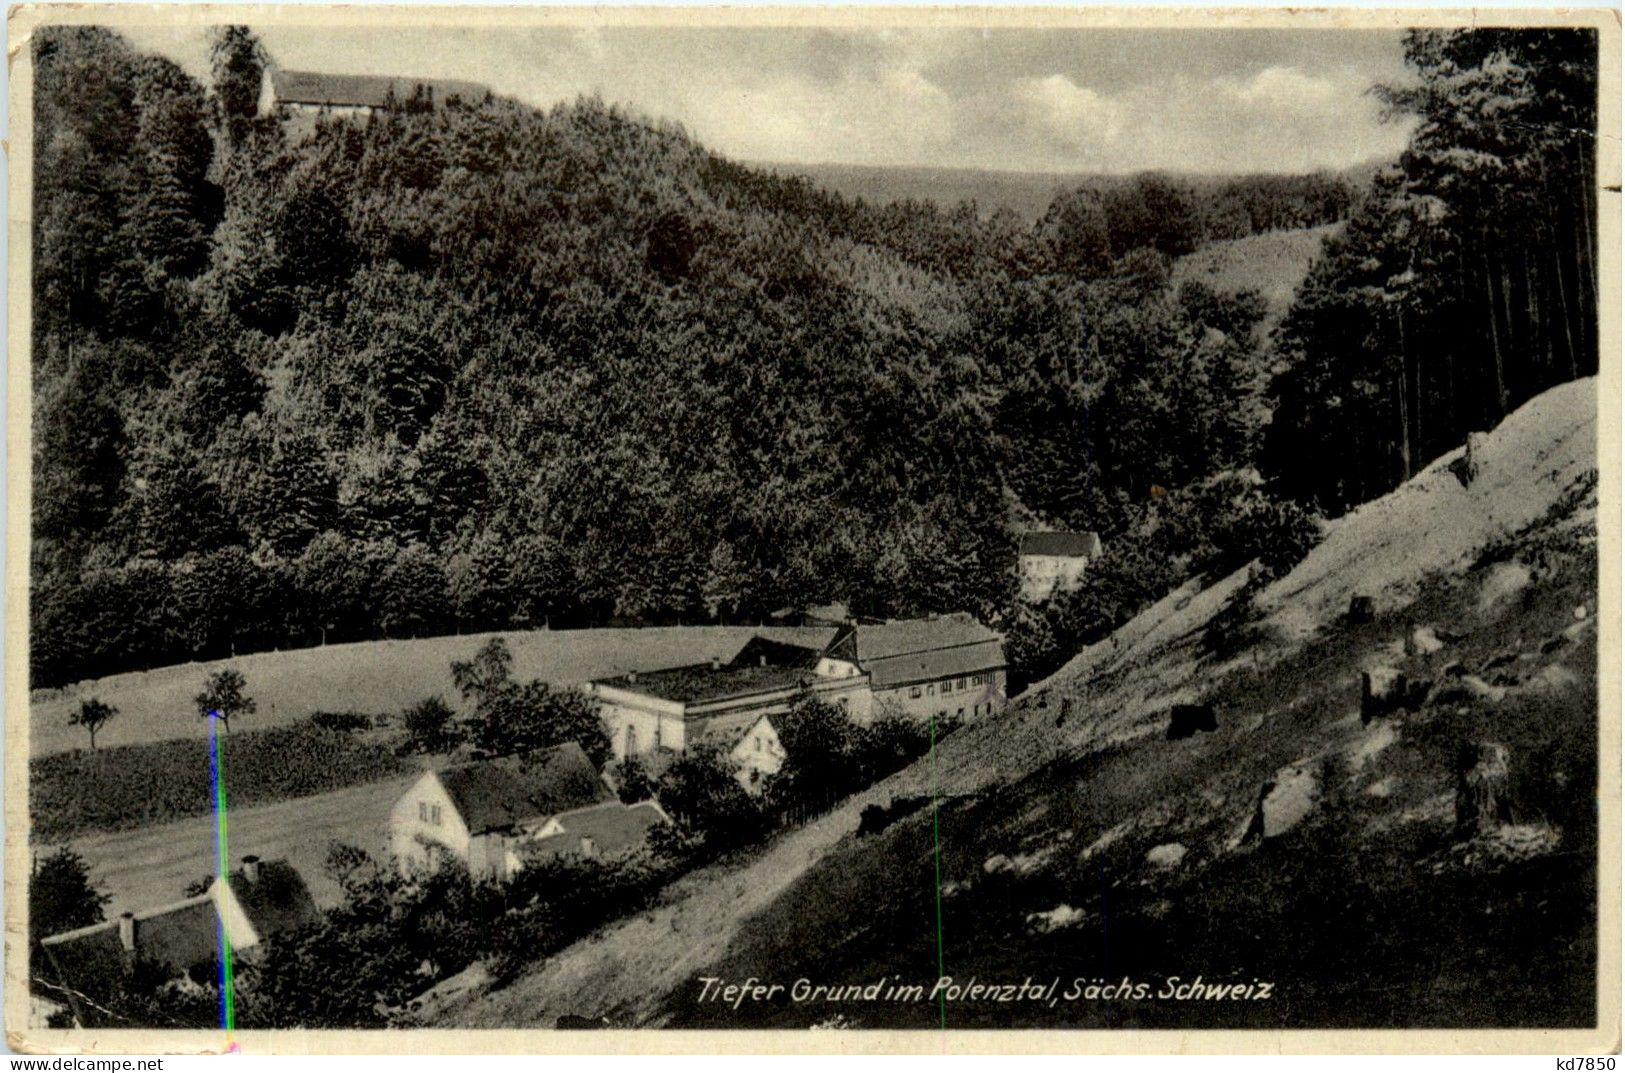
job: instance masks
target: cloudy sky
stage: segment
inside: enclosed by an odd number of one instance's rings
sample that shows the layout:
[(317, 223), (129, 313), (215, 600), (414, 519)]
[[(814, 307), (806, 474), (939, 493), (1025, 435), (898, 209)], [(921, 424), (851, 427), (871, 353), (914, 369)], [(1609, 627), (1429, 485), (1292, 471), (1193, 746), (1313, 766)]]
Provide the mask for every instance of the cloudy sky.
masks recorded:
[[(540, 106), (592, 92), (651, 116), (675, 119), (711, 148), (740, 159), (772, 162), (955, 166), (1027, 171), (1128, 172), (1151, 168), (1212, 172), (1291, 171), (1351, 165), (1394, 154), (1404, 143), (1406, 128), (1381, 122), (1378, 104), (1366, 91), (1375, 82), (1404, 79), (1398, 34), (1382, 31), (1133, 30), (689, 28), (568, 28), (355, 30), (271, 25), (258, 31), (274, 59), (285, 68), (468, 79)], [(126, 30), (139, 47), (163, 52), (200, 76), (207, 70), (203, 29)]]

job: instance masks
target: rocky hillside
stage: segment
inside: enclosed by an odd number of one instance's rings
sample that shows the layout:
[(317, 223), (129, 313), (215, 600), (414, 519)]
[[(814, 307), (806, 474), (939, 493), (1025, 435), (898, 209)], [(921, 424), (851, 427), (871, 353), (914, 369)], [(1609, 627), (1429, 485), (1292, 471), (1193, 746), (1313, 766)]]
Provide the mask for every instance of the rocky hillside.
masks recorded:
[[(754, 1026), (1357, 1026), (1585, 1025), (1593, 1016), (1596, 748), (1595, 383), (1587, 379), (1542, 394), (1474, 444), (1470, 468), (1459, 451), (1437, 460), (1405, 486), (1333, 523), (1319, 547), (1285, 578), (1258, 590), (1246, 573), (1179, 589), (1023, 696), (996, 722), (955, 732), (929, 757), (746, 860), (717, 865), (681, 881), (658, 907), (573, 946), (500, 991), (484, 992), (475, 972), (424, 1012), (426, 1020), (463, 1025), (553, 1024), (560, 1015), (604, 1017), (619, 1025)], [(1167, 979), (1270, 985), (1268, 1001), (1213, 1003), (1130, 999), (1045, 1003), (763, 1003), (734, 1009), (696, 1002), (702, 975), (866, 984), (884, 976), (930, 986), (940, 969), (960, 981), (1143, 980), (1155, 994)], [(856, 834), (863, 808), (917, 794), (941, 799), (875, 833)], [(1216, 729), (1169, 740), (1174, 704), (1210, 706)]]

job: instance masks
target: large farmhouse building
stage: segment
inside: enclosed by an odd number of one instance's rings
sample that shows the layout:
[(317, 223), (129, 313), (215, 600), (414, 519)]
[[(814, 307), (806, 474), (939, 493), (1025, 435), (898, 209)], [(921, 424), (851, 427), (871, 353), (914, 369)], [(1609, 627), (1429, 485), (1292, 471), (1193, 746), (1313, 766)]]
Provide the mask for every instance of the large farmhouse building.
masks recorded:
[(654, 801), (623, 805), (578, 744), (573, 742), (523, 755), (494, 758), (424, 773), (396, 802), (390, 817), (391, 849), (404, 872), (437, 868), (442, 852), (464, 863), (475, 877), (506, 880), (534, 861), (551, 856), (615, 857), (638, 850), (650, 828), (666, 822), (666, 815)]
[(1006, 664), (1000, 635), (962, 613), (913, 620), (898, 620), (875, 624), (858, 623), (844, 628), (830, 644), (826, 657), (859, 667), (867, 677), (875, 713), (892, 712), (921, 720), (961, 721), (985, 717), (1005, 703)]
[(1101, 555), (1102, 545), (1099, 535), (1094, 532), (1036, 531), (1023, 534), (1020, 543), (1021, 597), (1030, 602), (1041, 602), (1055, 595), (1075, 591), (1080, 585), (1089, 562)]
[(866, 676), (854, 665), (825, 658), (820, 650), (756, 637), (726, 664), (721, 660), (597, 679), (586, 687), (597, 698), (616, 758), (664, 750), (680, 753), (703, 740), (722, 740), (730, 746), (765, 716), (786, 712), (806, 693), (845, 708), (855, 719), (868, 720), (870, 699)]
[(666, 751), (680, 753), (702, 742), (720, 744), (739, 767), (741, 780), (752, 786), (777, 769), (785, 757), (773, 720), (808, 695), (841, 707), (859, 724), (889, 714), (919, 719), (968, 720), (989, 715), (1005, 703), (1005, 663), (1000, 636), (964, 614), (870, 624), (852, 623), (829, 630), (798, 630), (789, 642), (767, 631), (751, 639), (731, 660), (628, 673), (592, 681), (586, 688), (596, 697), (617, 758)]
[(477, 105), (489, 95), (488, 86), (462, 81), (337, 74), (267, 68), (263, 73), (258, 108), (260, 116), (310, 114), (365, 115), (392, 107), (420, 106), (426, 108), (440, 107), (455, 101)]

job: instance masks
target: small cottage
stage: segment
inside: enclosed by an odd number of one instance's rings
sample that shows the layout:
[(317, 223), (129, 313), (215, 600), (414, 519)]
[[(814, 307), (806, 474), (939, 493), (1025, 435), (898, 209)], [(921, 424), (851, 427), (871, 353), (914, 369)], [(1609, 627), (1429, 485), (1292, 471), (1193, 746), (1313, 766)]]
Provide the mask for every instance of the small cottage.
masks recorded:
[(425, 773), (396, 803), (390, 817), (391, 848), (403, 873), (435, 869), (444, 854), (463, 862), (475, 877), (505, 881), (540, 857), (561, 855), (618, 856), (639, 850), (649, 829), (668, 821), (656, 803), (623, 804), (577, 743), (572, 742), (526, 754), (494, 758)]
[(62, 996), (83, 1024), (82, 1001), (115, 992), (120, 981), (138, 969), (176, 978), (190, 976), (199, 982), (213, 982), (222, 939), (229, 944), (234, 959), (251, 960), (259, 955), (267, 938), (320, 921), (320, 914), (299, 872), (285, 860), (262, 861), (256, 856), (244, 856), (240, 866), (222, 880), (217, 877), (204, 893), (159, 907), (123, 913), (120, 917), (45, 938), (42, 942), (53, 997)]
[(1061, 593), (1075, 591), (1081, 584), (1089, 562), (1101, 556), (1102, 542), (1096, 532), (1035, 531), (1023, 534), (1020, 544), (1021, 597), (1030, 602), (1041, 602)]

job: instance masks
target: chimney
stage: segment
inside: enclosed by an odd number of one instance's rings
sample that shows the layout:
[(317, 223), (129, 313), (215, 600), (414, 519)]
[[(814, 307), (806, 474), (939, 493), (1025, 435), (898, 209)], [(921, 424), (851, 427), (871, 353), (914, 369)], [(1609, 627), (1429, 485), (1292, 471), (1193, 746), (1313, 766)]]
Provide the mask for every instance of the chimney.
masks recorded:
[(135, 950), (135, 918), (133, 912), (126, 911), (121, 914), (118, 925), (120, 942), (124, 950), (128, 953), (133, 954)]
[(242, 858), (241, 872), (246, 882), (252, 884), (258, 882), (260, 858), (256, 855), (247, 855)]

